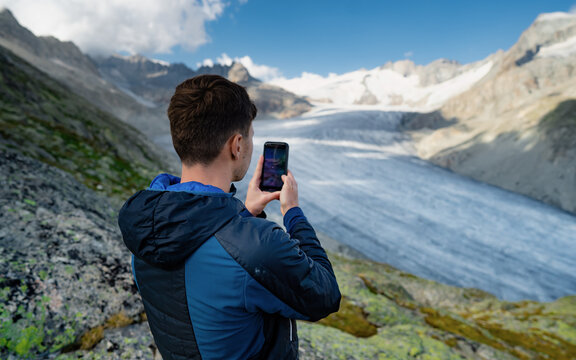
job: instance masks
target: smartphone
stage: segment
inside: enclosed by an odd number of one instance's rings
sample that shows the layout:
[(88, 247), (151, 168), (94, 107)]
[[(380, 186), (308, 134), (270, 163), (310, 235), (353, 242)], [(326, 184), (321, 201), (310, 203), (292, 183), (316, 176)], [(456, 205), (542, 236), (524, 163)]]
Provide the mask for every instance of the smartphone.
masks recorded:
[(283, 142), (266, 142), (264, 145), (264, 149), (263, 153), (264, 159), (261, 176), (260, 189), (263, 191), (267, 191), (272, 192), (281, 190), (283, 183), (281, 176), (287, 174), (288, 164), (288, 159), (289, 147), (287, 143)]

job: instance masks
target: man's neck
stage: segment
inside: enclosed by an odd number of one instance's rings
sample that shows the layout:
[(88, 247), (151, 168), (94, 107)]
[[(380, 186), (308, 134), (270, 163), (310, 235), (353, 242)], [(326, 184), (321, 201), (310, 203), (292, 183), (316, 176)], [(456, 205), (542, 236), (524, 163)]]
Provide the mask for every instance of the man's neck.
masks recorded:
[(230, 192), (230, 185), (232, 181), (232, 175), (228, 167), (216, 161), (209, 165), (197, 164), (190, 166), (182, 165), (182, 170), (181, 183), (193, 181), (201, 183), (205, 185), (211, 185), (221, 189), (225, 192)]

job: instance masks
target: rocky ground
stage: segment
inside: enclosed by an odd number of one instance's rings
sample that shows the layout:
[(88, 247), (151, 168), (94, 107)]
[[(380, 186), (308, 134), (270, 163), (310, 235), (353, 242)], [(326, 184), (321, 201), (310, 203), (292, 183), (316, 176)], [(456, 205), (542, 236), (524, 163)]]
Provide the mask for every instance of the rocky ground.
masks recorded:
[[(11, 359), (27, 358), (94, 359), (160, 359), (145, 320), (142, 306), (130, 273), (130, 257), (122, 242), (116, 223), (116, 207), (101, 195), (80, 183), (67, 173), (4, 149), (0, 154), (0, 173), (7, 175), (0, 179), (0, 297), (0, 357)], [(576, 297), (566, 297), (551, 303), (500, 301), (491, 295), (478, 290), (451, 287), (415, 277), (387, 265), (350, 257), (352, 251), (346, 256), (330, 255), (344, 296), (340, 312), (316, 324), (301, 322), (299, 327), (301, 359), (308, 359), (573, 359), (576, 355)]]
[(0, 354), (47, 356), (59, 352), (91, 347), (98, 337), (82, 336), (96, 329), (128, 324), (139, 320), (143, 310), (130, 274), (130, 257), (122, 242), (116, 223), (116, 211), (106, 199), (78, 182), (68, 174), (39, 162), (8, 151), (0, 151), (0, 194), (0, 290), (0, 319)]
[[(576, 145), (574, 141), (576, 130), (576, 51), (557, 51), (562, 47), (574, 40), (576, 35), (576, 14), (543, 14), (524, 32), (516, 44), (507, 51), (493, 55), (494, 65), (489, 73), (469, 90), (447, 101), (438, 112), (407, 117), (404, 125), (414, 137), (418, 154), (422, 158), (466, 176), (512, 191), (523, 194), (574, 213), (576, 209), (575, 173)], [(420, 127), (421, 131), (412, 131)]]

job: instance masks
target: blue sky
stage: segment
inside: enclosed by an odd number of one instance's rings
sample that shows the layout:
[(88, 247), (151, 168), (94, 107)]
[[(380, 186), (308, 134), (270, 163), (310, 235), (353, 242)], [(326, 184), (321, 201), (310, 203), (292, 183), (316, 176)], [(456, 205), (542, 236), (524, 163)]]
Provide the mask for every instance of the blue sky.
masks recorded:
[(426, 64), (440, 58), (446, 58), (464, 63), (480, 60), (500, 49), (509, 49), (541, 12), (576, 11), (576, 0), (494, 0), (478, 1), (446, 0), (425, 1), (329, 0), (101, 0), (87, 4), (84, 0), (0, 0), (0, 5), (11, 9), (19, 21), (38, 35), (53, 35), (60, 39), (73, 41), (89, 54), (109, 55), (113, 53), (133, 54), (137, 53), (171, 62), (182, 62), (194, 68), (206, 59), (211, 59), (215, 62), (225, 54), (231, 58), (242, 58), (244, 63), (252, 63), (250, 70), (266, 76), (296, 77), (305, 72), (320, 74), (342, 73), (363, 68), (371, 69), (387, 62), (409, 58), (418, 64)]
[(193, 65), (205, 58), (215, 59), (224, 52), (232, 57), (250, 56), (254, 62), (278, 68), (286, 78), (297, 76), (303, 71), (326, 75), (331, 72), (341, 73), (362, 68), (373, 68), (390, 61), (410, 58), (418, 64), (426, 64), (442, 57), (467, 63), (482, 59), (500, 49), (507, 49), (515, 43), (522, 32), (543, 12), (569, 11), (576, 2), (563, 0), (485, 1), (440, 0), (432, 1), (387, 1), (347, 0), (333, 1), (293, 0), (287, 1), (249, 0), (244, 4), (234, 4), (217, 20), (207, 23), (206, 29), (211, 41), (200, 47), (192, 54), (177, 52), (173, 55), (159, 57), (172, 61), (181, 61)]

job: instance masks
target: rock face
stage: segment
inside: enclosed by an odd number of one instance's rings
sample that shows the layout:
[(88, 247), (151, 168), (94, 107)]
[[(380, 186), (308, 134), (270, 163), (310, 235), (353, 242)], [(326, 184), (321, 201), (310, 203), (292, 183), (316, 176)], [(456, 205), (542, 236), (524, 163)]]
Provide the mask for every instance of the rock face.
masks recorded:
[(128, 57), (116, 56), (104, 59), (96, 59), (100, 71), (106, 79), (144, 100), (154, 104), (159, 108), (167, 108), (175, 87), (184, 80), (199, 74), (213, 74), (223, 76), (246, 87), (249, 94), (255, 103), (259, 111), (259, 117), (287, 118), (297, 116), (311, 109), (311, 105), (306, 100), (278, 87), (267, 84), (251, 76), (246, 68), (241, 63), (234, 63), (230, 65), (217, 65), (210, 67), (205, 66), (194, 71), (182, 64), (166, 64), (137, 55)]
[[(0, 299), (0, 358), (49, 358), (61, 353), (90, 348), (106, 339), (112, 341), (118, 337), (116, 327), (141, 322), (143, 309), (130, 274), (130, 255), (123, 245), (116, 223), (117, 211), (122, 201), (135, 191), (144, 187), (157, 172), (174, 171), (165, 155), (144, 139), (140, 132), (99, 109), (6, 49), (0, 47), (0, 183)], [(140, 343), (145, 343), (142, 358), (148, 358), (155, 352), (148, 332)], [(145, 329), (144, 325), (135, 325), (134, 329)]]
[(169, 123), (165, 112), (176, 85), (186, 79), (198, 74), (213, 73), (232, 77), (248, 88), (249, 92), (253, 96), (261, 116), (282, 118), (300, 115), (311, 108), (310, 104), (304, 99), (279, 88), (266, 85), (250, 76), (245, 68), (238, 64), (227, 66), (204, 67), (195, 72), (183, 64), (168, 64), (147, 59), (141, 56), (126, 57), (116, 56), (104, 59), (92, 59), (84, 54), (72, 42), (62, 42), (52, 37), (37, 37), (27, 29), (20, 25), (8, 9), (0, 10), (0, 46), (4, 47), (42, 71), (48, 74), (94, 105), (142, 131), (147, 137), (160, 144), (169, 136)]
[(0, 36), (3, 42), (11, 43), (23, 50), (40, 58), (48, 59), (56, 62), (60, 62), (69, 66), (92, 74), (93, 75), (98, 75), (98, 71), (94, 63), (82, 53), (78, 47), (71, 42), (62, 42), (52, 37), (37, 37), (28, 30), (20, 25), (8, 9), (5, 9), (0, 12)]
[(104, 59), (96, 60), (100, 71), (107, 80), (115, 84), (122, 89), (128, 90), (154, 105), (158, 104), (167, 105), (162, 107), (167, 109), (167, 106), (176, 86), (184, 80), (194, 76), (195, 72), (182, 64), (175, 64), (171, 65), (150, 60), (142, 56), (137, 55), (132, 57), (113, 56)]
[(175, 169), (174, 164), (170, 165), (171, 158), (148, 141), (141, 132), (124, 124), (109, 114), (100, 110), (66, 88), (9, 51), (0, 46), (0, 148), (13, 149), (19, 152), (74, 174), (77, 180), (95, 190), (101, 191), (109, 195), (121, 194), (128, 195), (148, 182), (150, 178), (160, 172)]
[(72, 176), (45, 164), (19, 155), (15, 152), (0, 150), (0, 170), (2, 174), (0, 195), (0, 256), (3, 260), (0, 264), (0, 284), (2, 301), (0, 306), (1, 336), (6, 342), (0, 342), (0, 354), (15, 353), (21, 355), (54, 353), (63, 349), (67, 351), (82, 346), (81, 336), (90, 330), (104, 324), (110, 319), (120, 314), (131, 322), (136, 321), (143, 309), (130, 273), (130, 256), (123, 244), (115, 223), (116, 212), (108, 201), (75, 180)]
[(149, 103), (144, 103), (126, 93), (101, 77), (99, 71), (93, 61), (85, 55), (71, 42), (62, 42), (52, 37), (37, 37), (18, 23), (9, 10), (5, 9), (0, 11), (0, 45), (17, 55), (69, 88), (76, 94), (80, 95), (94, 105), (107, 112), (136, 127), (151, 138), (156, 134), (169, 132), (168, 121), (159, 121), (165, 116), (165, 109), (160, 109)]
[(432, 131), (415, 133), (419, 155), (435, 163), (476, 179), (533, 197), (572, 212), (576, 212), (576, 201), (574, 161), (576, 157), (576, 148), (573, 139), (576, 117), (574, 106), (576, 93), (576, 15), (560, 13), (541, 15), (509, 51), (493, 55), (494, 65), (491, 71), (468, 91), (449, 100), (441, 109), (442, 117), (455, 125)]
[(576, 355), (576, 296), (566, 297), (550, 303), (540, 303), (529, 301), (511, 303), (500, 301), (481, 290), (456, 288), (418, 278), (385, 265), (362, 260), (352, 260), (332, 255), (331, 258), (343, 297), (339, 312), (315, 324), (300, 322), (299, 329), (301, 358), (306, 359), (479, 359), (573, 359)]

